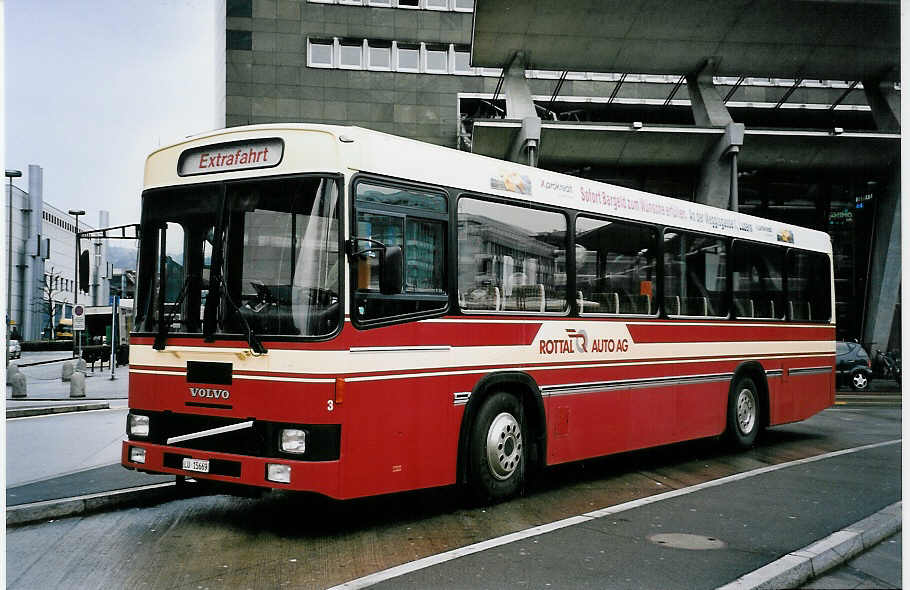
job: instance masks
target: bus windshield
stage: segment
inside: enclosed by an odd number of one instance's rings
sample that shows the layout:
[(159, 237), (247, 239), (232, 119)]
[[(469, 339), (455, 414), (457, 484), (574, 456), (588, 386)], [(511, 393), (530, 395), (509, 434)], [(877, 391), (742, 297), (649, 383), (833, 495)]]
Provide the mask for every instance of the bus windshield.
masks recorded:
[(297, 178), (224, 183), (148, 192), (143, 199), (143, 227), (138, 284), (137, 326), (140, 331), (170, 334), (253, 334), (257, 336), (325, 336), (335, 331), (340, 320), (340, 259), (338, 194), (337, 181), (324, 177)]

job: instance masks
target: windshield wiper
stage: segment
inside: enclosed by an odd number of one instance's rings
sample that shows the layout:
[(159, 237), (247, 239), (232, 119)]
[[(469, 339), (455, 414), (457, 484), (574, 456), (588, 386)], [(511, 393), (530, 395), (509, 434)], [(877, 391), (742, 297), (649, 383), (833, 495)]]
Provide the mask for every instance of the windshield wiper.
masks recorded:
[[(165, 347), (170, 325), (180, 309), (180, 306), (189, 289), (189, 284), (195, 275), (187, 275), (184, 281), (180, 292), (170, 312), (167, 316), (162, 318), (163, 312), (163, 302), (159, 309), (159, 322), (158, 329), (153, 347), (156, 350), (163, 350)], [(161, 285), (165, 285), (166, 276), (162, 273), (161, 280)]]
[(239, 315), (242, 322), (247, 331), (247, 338), (250, 349), (256, 354), (263, 354), (267, 351), (257, 336), (253, 331), (240, 309), (231, 298), (223, 276), (225, 236), (227, 232), (227, 226), (230, 220), (226, 210), (228, 204), (224, 188), (222, 185), (221, 201), (213, 235), (212, 254), (210, 268), (210, 287), (206, 299), (203, 324), (203, 336), (205, 342), (214, 342), (218, 319), (218, 309), (222, 297), (228, 302), (233, 310)]
[(247, 339), (250, 349), (256, 354), (263, 354), (268, 351), (261, 342), (256, 334), (252, 329), (246, 318), (237, 304), (231, 298), (227, 287), (221, 274), (217, 274), (214, 278), (220, 286), (220, 291), (223, 292), (224, 298), (239, 317), (243, 325), (247, 332)]

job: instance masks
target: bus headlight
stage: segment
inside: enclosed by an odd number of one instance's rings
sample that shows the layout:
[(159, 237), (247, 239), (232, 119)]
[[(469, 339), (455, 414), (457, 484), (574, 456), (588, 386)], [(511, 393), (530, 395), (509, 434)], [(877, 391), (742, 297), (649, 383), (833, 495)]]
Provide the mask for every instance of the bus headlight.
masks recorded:
[(291, 479), (291, 468), (289, 465), (269, 463), (267, 465), (266, 479), (273, 482), (280, 483), (290, 483)]
[(280, 443), (279, 447), (282, 452), (298, 454), (302, 454), (306, 452), (306, 431), (299, 429), (282, 429), (280, 433)]
[(129, 413), (128, 418), (128, 435), (136, 437), (148, 437), (150, 432), (150, 421), (149, 416)]

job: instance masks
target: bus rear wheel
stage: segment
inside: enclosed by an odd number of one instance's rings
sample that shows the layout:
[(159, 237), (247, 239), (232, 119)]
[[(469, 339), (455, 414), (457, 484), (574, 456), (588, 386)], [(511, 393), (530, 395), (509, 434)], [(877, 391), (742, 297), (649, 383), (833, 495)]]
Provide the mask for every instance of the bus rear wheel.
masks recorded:
[(483, 503), (502, 501), (519, 493), (523, 487), (526, 469), (527, 453), (526, 441), (527, 435), (521, 404), (517, 398), (509, 393), (500, 392), (492, 395), (483, 403), (471, 428), (468, 463), (468, 484), (473, 497)]
[(758, 388), (750, 377), (741, 377), (735, 381), (729, 393), (727, 413), (727, 428), (726, 433), (729, 441), (733, 446), (744, 449), (750, 447), (755, 443), (760, 427), (760, 414), (761, 408)]

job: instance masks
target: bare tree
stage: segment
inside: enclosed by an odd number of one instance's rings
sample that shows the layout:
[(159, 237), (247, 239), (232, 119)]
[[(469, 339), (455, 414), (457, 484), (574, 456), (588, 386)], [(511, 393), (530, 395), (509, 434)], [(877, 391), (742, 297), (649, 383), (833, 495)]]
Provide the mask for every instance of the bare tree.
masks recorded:
[(51, 340), (55, 339), (55, 314), (58, 295), (65, 291), (62, 287), (61, 272), (55, 271), (52, 266), (49, 271), (45, 273), (43, 279), (39, 279), (40, 297), (35, 298), (35, 302), (46, 318), (46, 328), (50, 335)]

